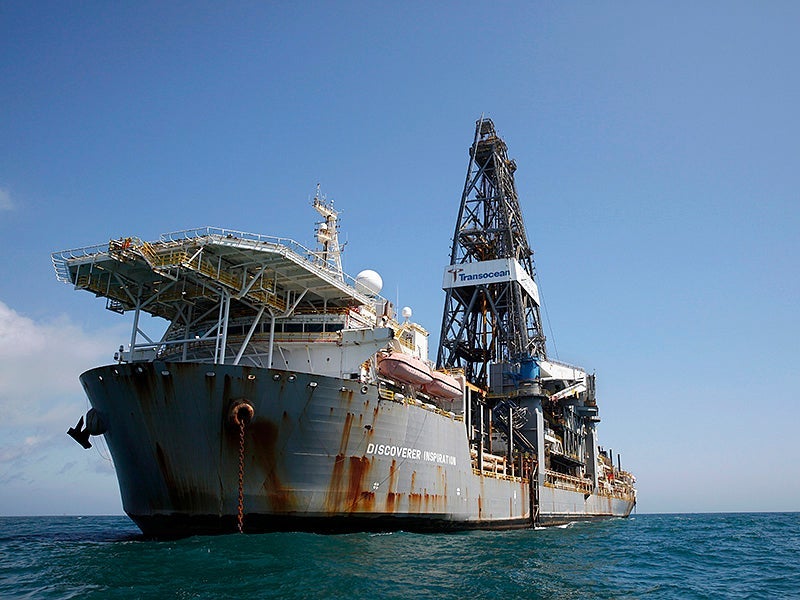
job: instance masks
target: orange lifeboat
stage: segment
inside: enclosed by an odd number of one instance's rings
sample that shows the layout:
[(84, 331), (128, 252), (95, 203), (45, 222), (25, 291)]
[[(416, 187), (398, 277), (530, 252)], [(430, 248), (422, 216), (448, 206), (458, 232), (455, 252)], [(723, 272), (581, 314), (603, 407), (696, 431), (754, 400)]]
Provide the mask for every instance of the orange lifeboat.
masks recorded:
[(405, 383), (423, 386), (427, 384), (431, 384), (434, 380), (430, 369), (427, 364), (417, 357), (396, 352), (389, 354), (380, 354), (378, 357), (378, 370), (381, 375)]
[(422, 386), (422, 390), (428, 395), (451, 400), (462, 397), (462, 390), (457, 380), (453, 377), (445, 373), (438, 371), (431, 371), (432, 381)]

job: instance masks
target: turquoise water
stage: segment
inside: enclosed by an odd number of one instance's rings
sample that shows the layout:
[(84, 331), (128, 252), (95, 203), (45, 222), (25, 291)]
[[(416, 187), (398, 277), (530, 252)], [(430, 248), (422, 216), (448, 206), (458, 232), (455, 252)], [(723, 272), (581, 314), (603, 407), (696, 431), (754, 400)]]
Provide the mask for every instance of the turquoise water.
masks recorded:
[(335, 535), (293, 534), (231, 535), (158, 542), (141, 539), (135, 526), (125, 517), (62, 517), (0, 518), (0, 598), (438, 598), (800, 598), (800, 513), (757, 513), (745, 514), (637, 515), (628, 519), (574, 524), (560, 528), (506, 532), (472, 532), (440, 535), (400, 533)]

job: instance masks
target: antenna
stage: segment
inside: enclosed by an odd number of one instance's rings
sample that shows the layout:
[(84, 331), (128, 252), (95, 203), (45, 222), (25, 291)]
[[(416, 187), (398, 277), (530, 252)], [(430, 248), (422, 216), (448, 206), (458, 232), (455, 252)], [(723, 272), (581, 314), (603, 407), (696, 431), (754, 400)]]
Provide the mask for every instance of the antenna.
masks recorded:
[(325, 196), (320, 193), (320, 184), (318, 183), (312, 205), (325, 220), (317, 225), (315, 233), (320, 249), (317, 254), (324, 266), (332, 271), (338, 280), (344, 280), (341, 258), (342, 248), (338, 239), (338, 214), (333, 205), (333, 201), (328, 202)]

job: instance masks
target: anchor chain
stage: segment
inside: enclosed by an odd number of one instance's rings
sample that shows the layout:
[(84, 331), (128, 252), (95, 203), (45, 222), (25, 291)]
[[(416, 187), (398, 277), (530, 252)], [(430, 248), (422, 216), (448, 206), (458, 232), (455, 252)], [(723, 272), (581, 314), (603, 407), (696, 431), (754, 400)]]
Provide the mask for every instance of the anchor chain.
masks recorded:
[(239, 436), (238, 461), (238, 492), (237, 515), (237, 527), (239, 533), (243, 533), (244, 509), (244, 472), (245, 450), (245, 429), (254, 416), (254, 408), (247, 400), (240, 400), (233, 403), (230, 407), (228, 414), (229, 423), (238, 428)]
[(245, 435), (245, 423), (244, 419), (239, 419), (239, 456), (238, 479), (238, 505), (237, 524), (239, 533), (243, 533), (243, 521), (244, 511), (243, 498), (244, 494), (243, 490), (244, 472), (244, 457)]

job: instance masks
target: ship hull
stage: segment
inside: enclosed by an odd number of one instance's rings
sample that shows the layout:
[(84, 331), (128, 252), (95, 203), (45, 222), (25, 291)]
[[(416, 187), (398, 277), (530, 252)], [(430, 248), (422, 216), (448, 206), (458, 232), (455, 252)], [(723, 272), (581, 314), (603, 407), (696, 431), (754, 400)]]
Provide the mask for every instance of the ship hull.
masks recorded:
[[(533, 526), (536, 515), (529, 481), (515, 474), (497, 477), (473, 469), (463, 421), (430, 405), (422, 405), (360, 381), (253, 367), (155, 361), (109, 365), (85, 372), (80, 379), (105, 428), (105, 438), (114, 459), (124, 509), (146, 535), (160, 537), (236, 531), (240, 518), (245, 532), (299, 530), (324, 532), (405, 530), (412, 531), (439, 531), (482, 528), (503, 529)], [(627, 516), (634, 503), (612, 498), (544, 487), (539, 490), (538, 523), (553, 524), (585, 518)], [(232, 418), (232, 409), (246, 403), (254, 413), (242, 432)]]
[(577, 521), (613, 517), (628, 517), (636, 504), (632, 500), (614, 496), (594, 494), (587, 496), (580, 492), (543, 486), (539, 492), (539, 507), (538, 524), (542, 526), (549, 526), (560, 525)]

